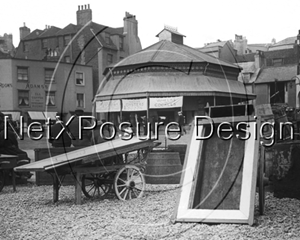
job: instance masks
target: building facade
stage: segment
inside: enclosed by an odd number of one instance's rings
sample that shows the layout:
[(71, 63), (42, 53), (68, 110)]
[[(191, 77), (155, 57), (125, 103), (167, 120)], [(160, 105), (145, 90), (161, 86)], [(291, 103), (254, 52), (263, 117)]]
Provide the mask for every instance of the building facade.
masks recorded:
[(123, 27), (113, 28), (96, 23), (92, 21), (92, 10), (89, 5), (79, 6), (76, 14), (77, 20), (76, 24), (70, 24), (62, 28), (46, 25), (45, 30), (37, 29), (31, 32), (29, 28), (24, 25), (20, 30), (20, 42), (16, 54), (17, 58), (40, 60), (55, 61), (85, 65), (91, 65), (93, 68), (93, 94), (99, 85), (99, 79), (103, 78), (103, 72), (106, 66), (119, 61), (129, 55), (141, 50), (141, 44), (138, 35), (138, 23), (135, 16), (126, 12), (124, 19)]
[(81, 109), (85, 112), (91, 114), (93, 94), (91, 94), (93, 89), (92, 82), (92, 67), (84, 65), (75, 65), (68, 63), (57, 63), (49, 61), (31, 60), (11, 58), (0, 59), (0, 111), (12, 115), (13, 120), (18, 120), (19, 116), (23, 116), (26, 123), (29, 123), (34, 120), (45, 120), (46, 117), (54, 118), (56, 112), (62, 112), (68, 118), (76, 109)]
[(217, 41), (219, 42), (209, 43), (205, 45), (205, 46), (201, 48), (196, 48), (200, 51), (211, 55), (224, 61), (227, 61), (232, 63), (236, 63), (236, 58), (237, 52), (235, 48), (234, 50), (233, 43), (230, 41)]
[(297, 80), (297, 47), (294, 43), (294, 48), (283, 48), (276, 50), (264, 51), (259, 51), (237, 57), (238, 61), (237, 65), (239, 65), (242, 69), (239, 80), (245, 83), (256, 95), (255, 104), (259, 105), (268, 103), (273, 104), (285, 104), (292, 108), (299, 108), (300, 106), (299, 94), (300, 90), (298, 84), (299, 80)]

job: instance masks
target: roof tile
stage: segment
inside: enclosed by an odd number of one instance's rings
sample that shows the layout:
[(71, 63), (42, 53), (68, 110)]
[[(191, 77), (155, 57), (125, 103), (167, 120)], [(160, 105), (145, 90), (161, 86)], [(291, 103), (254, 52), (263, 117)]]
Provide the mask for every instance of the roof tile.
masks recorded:
[(274, 82), (276, 78), (279, 81), (288, 81), (290, 80), (297, 75), (297, 65), (285, 65), (287, 66), (274, 67), (270, 67), (262, 69), (255, 83), (261, 83)]

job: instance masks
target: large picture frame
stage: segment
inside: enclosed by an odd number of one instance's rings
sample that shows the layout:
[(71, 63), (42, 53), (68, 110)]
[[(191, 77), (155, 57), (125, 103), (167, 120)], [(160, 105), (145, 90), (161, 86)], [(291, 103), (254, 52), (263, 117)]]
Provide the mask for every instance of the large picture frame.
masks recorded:
[[(254, 212), (257, 172), (258, 164), (259, 136), (257, 136), (257, 128), (259, 125), (253, 117), (249, 120), (249, 116), (241, 116), (239, 117), (232, 117), (213, 119), (215, 125), (225, 122), (231, 123), (235, 125), (240, 122), (246, 122), (248, 131), (251, 136), (246, 140), (237, 139), (235, 140), (219, 140), (214, 137), (204, 140), (197, 140), (197, 136), (207, 136), (205, 133), (209, 126), (207, 121), (202, 124), (194, 124), (192, 131), (192, 137), (186, 154), (181, 181), (181, 187), (174, 216), (176, 222), (192, 222), (215, 223), (247, 223), (252, 226), (254, 219)], [(224, 164), (218, 167), (220, 160), (222, 160)], [(226, 148), (229, 150), (226, 154)]]

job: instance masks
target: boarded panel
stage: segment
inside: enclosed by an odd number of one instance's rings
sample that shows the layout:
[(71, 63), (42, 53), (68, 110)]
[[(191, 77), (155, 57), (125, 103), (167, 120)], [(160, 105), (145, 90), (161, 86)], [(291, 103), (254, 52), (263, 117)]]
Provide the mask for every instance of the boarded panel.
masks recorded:
[[(260, 122), (256, 123), (254, 119), (248, 116), (241, 116), (237, 117), (214, 119), (216, 132), (216, 125), (229, 120), (233, 130), (233, 136), (227, 140), (222, 140), (228, 137), (231, 132), (228, 132), (217, 135), (215, 134), (207, 138), (211, 125), (204, 121), (195, 124), (191, 141), (187, 150), (181, 181), (181, 186), (177, 207), (175, 214), (175, 221), (180, 222), (234, 223), (248, 223), (253, 225), (256, 182), (257, 172), (259, 141), (255, 135), (256, 127), (260, 126)], [(241, 121), (244, 127), (236, 127)]]
[[(239, 209), (242, 178), (242, 171), (244, 152), (240, 150), (245, 148), (245, 141), (242, 141), (234, 137), (230, 140), (221, 140), (215, 133), (210, 139), (204, 141), (201, 159), (202, 164), (199, 166), (198, 177), (195, 190), (196, 190), (193, 203), (193, 208), (204, 209)], [(206, 136), (210, 133), (207, 131)]]

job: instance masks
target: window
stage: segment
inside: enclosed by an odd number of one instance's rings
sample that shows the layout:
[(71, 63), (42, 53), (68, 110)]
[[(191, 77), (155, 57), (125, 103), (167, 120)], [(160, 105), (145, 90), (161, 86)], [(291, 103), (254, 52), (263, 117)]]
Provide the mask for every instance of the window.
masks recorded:
[(42, 39), (42, 48), (44, 49), (48, 47), (47, 40), (48, 39)]
[(23, 50), (24, 52), (28, 52), (29, 48), (28, 46), (28, 42), (24, 42), (23, 45)]
[(120, 59), (121, 62), (124, 58), (125, 57), (123, 57), (118, 58)]
[(283, 59), (281, 58), (275, 58), (277, 59), (273, 59), (273, 66), (281, 66), (283, 63)]
[(123, 50), (123, 37), (119, 37), (119, 50)]
[(46, 92), (46, 106), (55, 106), (55, 92)]
[(45, 71), (45, 82), (50, 82), (51, 80), (54, 81), (54, 69), (52, 68), (46, 68)]
[(111, 54), (107, 54), (107, 63), (108, 65), (112, 63), (113, 63), (113, 55)]
[(64, 42), (64, 46), (67, 46), (71, 40), (71, 36), (64, 36), (63, 40)]
[(80, 107), (84, 108), (84, 94), (82, 93), (77, 93), (76, 100), (76, 107)]
[(84, 74), (81, 72), (76, 72), (75, 75), (76, 73), (75, 82), (76, 80), (76, 85), (84, 85)]
[(65, 56), (64, 58), (65, 62), (70, 63), (70, 56)]
[(18, 81), (28, 81), (29, 77), (28, 79), (28, 67), (17, 67), (17, 77)]
[(110, 34), (106, 32), (105, 33), (105, 42), (108, 44), (110, 44)]
[(285, 101), (285, 84), (284, 82), (280, 82), (276, 81), (269, 84), (270, 98), (270, 103), (284, 103)]
[(29, 91), (19, 90), (18, 91), (18, 105), (21, 106), (29, 106)]

